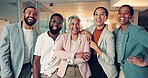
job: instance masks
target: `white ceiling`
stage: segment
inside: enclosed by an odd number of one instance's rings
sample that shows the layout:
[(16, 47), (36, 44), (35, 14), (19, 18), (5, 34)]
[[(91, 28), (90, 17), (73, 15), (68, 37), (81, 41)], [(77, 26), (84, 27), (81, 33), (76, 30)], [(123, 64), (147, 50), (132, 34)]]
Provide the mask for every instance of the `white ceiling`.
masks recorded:
[[(102, 1), (94, 0), (35, 0), (37, 1), (42, 4), (42, 5), (46, 7), (52, 12), (58, 12), (60, 13), (66, 18), (72, 15), (77, 15), (82, 18), (91, 18), (93, 13), (94, 9), (99, 6), (103, 6), (107, 8), (108, 10), (109, 8), (109, 1), (107, 0), (100, 0)], [(53, 6), (50, 6), (50, 3), (53, 3)]]
[[(111, 7), (113, 6), (109, 4), (111, 3), (109, 2), (114, 1), (119, 2), (121, 3), (119, 5), (125, 4), (126, 1), (130, 1), (128, 0), (124, 0), (124, 3), (119, 1), (123, 1), (123, 0), (23, 0), (25, 6), (29, 5), (33, 5), (33, 3), (31, 3), (36, 1), (39, 2), (42, 7), (41, 9), (40, 7), (40, 11), (43, 13), (40, 13), (40, 18), (48, 18), (52, 13), (57, 12), (61, 13), (64, 17), (65, 18), (69, 17), (71, 15), (77, 15), (82, 18), (92, 18), (93, 12), (95, 8), (99, 6), (103, 6), (107, 8), (110, 12), (109, 19), (113, 19), (116, 20), (116, 16), (117, 10), (119, 6)], [(9, 20), (13, 22), (15, 22), (17, 19), (17, 8), (16, 3), (17, 5), (16, 1), (18, 0), (0, 0), (0, 19), (4, 19)], [(141, 7), (137, 10), (144, 10), (148, 8), (148, 4), (147, 6)], [(145, 1), (146, 0), (134, 0), (135, 1)], [(50, 3), (53, 3), (53, 6), (50, 6)], [(148, 2), (147, 2), (148, 0), (147, 0), (146, 1), (145, 3), (148, 3)], [(132, 3), (131, 1), (130, 3)]]

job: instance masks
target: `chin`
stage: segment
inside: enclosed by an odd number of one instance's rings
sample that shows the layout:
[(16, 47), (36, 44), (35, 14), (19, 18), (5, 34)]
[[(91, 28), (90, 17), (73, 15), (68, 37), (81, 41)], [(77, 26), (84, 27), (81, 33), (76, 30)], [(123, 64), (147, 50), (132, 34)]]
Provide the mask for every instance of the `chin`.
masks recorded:
[(79, 33), (77, 32), (72, 32), (72, 34), (77, 35)]

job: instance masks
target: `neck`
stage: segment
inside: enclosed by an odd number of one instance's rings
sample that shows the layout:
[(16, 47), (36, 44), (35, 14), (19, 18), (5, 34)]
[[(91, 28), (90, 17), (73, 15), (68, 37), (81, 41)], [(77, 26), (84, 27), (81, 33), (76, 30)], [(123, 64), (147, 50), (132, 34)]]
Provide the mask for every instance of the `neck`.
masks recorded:
[(52, 34), (49, 30), (48, 33), (48, 34), (55, 42), (56, 39), (59, 34), (60, 33), (56, 34)]
[(100, 30), (104, 28), (104, 25), (100, 25), (102, 26), (97, 26), (97, 29)]
[(30, 26), (28, 25), (23, 21), (22, 23), (22, 27), (26, 29), (30, 30), (34, 27), (32, 26)]
[(78, 39), (78, 35), (76, 35), (72, 34), (71, 37), (72, 40), (76, 41)]
[(121, 32), (124, 32), (129, 24), (125, 24), (127, 25), (121, 25)]

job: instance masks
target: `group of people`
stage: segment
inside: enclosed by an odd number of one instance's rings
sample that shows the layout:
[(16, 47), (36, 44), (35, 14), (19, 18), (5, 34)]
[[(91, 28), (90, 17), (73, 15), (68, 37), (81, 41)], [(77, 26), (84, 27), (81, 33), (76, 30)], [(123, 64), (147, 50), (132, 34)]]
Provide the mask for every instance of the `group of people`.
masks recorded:
[(70, 33), (61, 34), (60, 31), (62, 29), (63, 21), (63, 16), (58, 13), (53, 13), (49, 20), (49, 29), (45, 32), (39, 35), (33, 26), (38, 18), (38, 12), (36, 8), (32, 6), (26, 7), (23, 12), (23, 20), (18, 23), (8, 25), (4, 27), (1, 35), (0, 44), (0, 68), (1, 78), (49, 78), (103, 78), (148, 78), (148, 32), (142, 27), (133, 25), (129, 20), (133, 18), (134, 10), (130, 5), (122, 5), (118, 11), (118, 20), (121, 26), (112, 32), (108, 30), (108, 25), (104, 24), (107, 19), (109, 14), (107, 9), (103, 7), (97, 7), (94, 11), (93, 15), (94, 19), (94, 24), (88, 28), (84, 30), (80, 30), (80, 25), (81, 19), (77, 16), (70, 16), (68, 19), (68, 25)]

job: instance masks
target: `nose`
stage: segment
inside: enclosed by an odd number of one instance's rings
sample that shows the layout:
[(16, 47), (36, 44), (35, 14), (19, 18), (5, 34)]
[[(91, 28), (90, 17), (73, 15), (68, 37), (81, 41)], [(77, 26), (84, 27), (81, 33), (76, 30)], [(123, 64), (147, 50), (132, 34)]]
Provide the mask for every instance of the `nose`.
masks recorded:
[(54, 25), (58, 25), (58, 21), (57, 23), (55, 20)]
[(97, 18), (101, 18), (101, 15), (98, 15)]
[(123, 13), (121, 13), (120, 16), (125, 16), (125, 14)]

